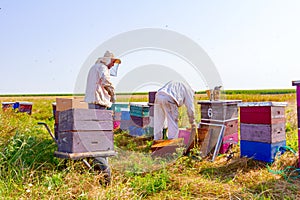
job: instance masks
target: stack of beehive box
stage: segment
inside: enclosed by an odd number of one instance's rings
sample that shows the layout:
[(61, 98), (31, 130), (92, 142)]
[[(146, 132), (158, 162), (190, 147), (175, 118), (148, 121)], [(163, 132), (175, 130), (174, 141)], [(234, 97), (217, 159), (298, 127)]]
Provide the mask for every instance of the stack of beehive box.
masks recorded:
[(240, 139), (241, 139), (240, 143), (241, 157), (247, 157), (266, 162), (273, 162), (277, 152), (279, 148), (282, 153), (283, 148), (286, 144), (285, 123), (285, 107), (287, 104), (283, 102), (251, 102), (247, 103), (243, 103), (239, 104), (240, 108)]
[(16, 110), (19, 112), (23, 112), (28, 114), (31, 115), (32, 113), (32, 107), (33, 103), (31, 102), (2, 102), (2, 109), (5, 110), (9, 108)]
[(113, 120), (114, 130), (119, 129), (121, 127), (122, 115), (122, 111), (124, 110), (128, 110), (129, 108), (129, 103), (123, 102), (116, 102), (118, 103), (113, 103), (111, 107), (108, 109), (113, 111)]
[[(221, 100), (219, 101), (197, 101), (201, 106), (201, 121), (199, 125), (198, 133), (198, 139), (199, 145), (207, 147), (206, 150), (210, 150), (216, 143), (220, 134), (221, 134), (222, 127), (223, 125), (225, 129), (223, 133), (222, 143), (219, 152), (222, 153), (226, 153), (230, 145), (238, 142), (238, 103), (242, 102), (239, 100)], [(207, 154), (208, 152), (204, 153)]]
[(59, 152), (74, 153), (95, 152), (113, 150), (114, 147), (113, 142), (113, 111), (109, 110), (89, 109), (86, 103), (78, 99), (70, 99), (58, 98), (56, 102), (56, 110), (57, 132), (58, 150)]
[(149, 126), (148, 126), (150, 122), (149, 111), (149, 107), (147, 102), (136, 102), (134, 103), (130, 103), (130, 117), (133, 123), (130, 127), (129, 125), (129, 131), (130, 135), (134, 136), (138, 136), (145, 135), (150, 136), (150, 131)]

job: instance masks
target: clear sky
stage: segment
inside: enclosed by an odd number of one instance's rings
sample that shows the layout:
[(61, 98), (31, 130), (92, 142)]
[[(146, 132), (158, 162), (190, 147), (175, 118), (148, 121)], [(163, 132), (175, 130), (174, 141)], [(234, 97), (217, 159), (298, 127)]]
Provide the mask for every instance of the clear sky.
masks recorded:
[[(292, 88), (291, 81), (300, 79), (300, 1), (296, 0), (202, 0), (166, 0), (162, 1), (156, 0), (147, 1), (143, 0), (89, 0), (85, 1), (73, 0), (28, 0), (24, 1), (14, 0), (0, 0), (0, 75), (0, 94), (47, 93), (72, 93), (79, 73), (85, 61), (94, 50), (104, 42), (115, 36), (128, 31), (146, 28), (159, 28), (174, 31), (189, 38), (201, 46), (214, 63), (219, 73), (223, 83), (224, 89), (257, 89), (280, 88)], [(148, 64), (142, 59), (135, 60), (134, 54), (124, 57), (121, 67), (123, 73), (137, 62), (141, 65)], [(197, 90), (205, 90), (203, 84), (196, 85), (201, 80), (190, 80), (193, 87)], [(152, 52), (153, 59), (164, 57)], [(144, 50), (144, 55), (152, 53)], [(117, 77), (113, 81), (118, 82)]]

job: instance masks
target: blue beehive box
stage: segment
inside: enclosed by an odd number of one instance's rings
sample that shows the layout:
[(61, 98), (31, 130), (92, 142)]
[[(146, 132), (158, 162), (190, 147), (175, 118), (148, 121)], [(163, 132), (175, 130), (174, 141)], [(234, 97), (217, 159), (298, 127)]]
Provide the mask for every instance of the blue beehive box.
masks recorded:
[(144, 127), (144, 128), (133, 125), (131, 126), (129, 126), (129, 134), (133, 136), (144, 136), (148, 137), (153, 136), (153, 133), (150, 127)]
[(131, 116), (142, 117), (149, 117), (149, 107), (148, 103), (138, 102), (134, 103), (130, 103), (130, 114)]
[(285, 152), (284, 148), (279, 148), (281, 147), (285, 147), (286, 145), (286, 140), (275, 143), (271, 143), (257, 142), (253, 141), (241, 140), (240, 143), (240, 147), (241, 157), (245, 157), (252, 158), (255, 160), (263, 161), (266, 162), (271, 163), (275, 161), (275, 157), (277, 152), (281, 153), (281, 154)]
[(121, 113), (121, 120), (131, 120), (130, 115), (130, 111), (128, 110), (122, 110)]

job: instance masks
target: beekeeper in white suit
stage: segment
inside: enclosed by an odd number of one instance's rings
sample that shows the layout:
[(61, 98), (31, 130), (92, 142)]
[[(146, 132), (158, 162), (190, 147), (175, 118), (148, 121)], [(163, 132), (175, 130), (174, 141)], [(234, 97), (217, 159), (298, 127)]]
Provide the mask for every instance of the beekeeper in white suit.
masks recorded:
[(113, 85), (110, 79), (110, 70), (112, 67), (117, 68), (121, 61), (121, 60), (114, 57), (113, 53), (106, 51), (103, 57), (98, 58), (96, 62), (89, 71), (87, 81), (85, 95), (85, 100), (89, 105), (89, 109), (104, 109), (111, 106), (115, 101), (115, 90)]
[(163, 136), (162, 132), (164, 128), (168, 128), (168, 139), (178, 138), (179, 129), (178, 128), (178, 108), (184, 104), (186, 106), (190, 124), (195, 128), (196, 127), (194, 113), (195, 113), (194, 104), (194, 91), (188, 83), (174, 81), (170, 81), (160, 89), (157, 91), (155, 99), (154, 110), (154, 140), (160, 140)]

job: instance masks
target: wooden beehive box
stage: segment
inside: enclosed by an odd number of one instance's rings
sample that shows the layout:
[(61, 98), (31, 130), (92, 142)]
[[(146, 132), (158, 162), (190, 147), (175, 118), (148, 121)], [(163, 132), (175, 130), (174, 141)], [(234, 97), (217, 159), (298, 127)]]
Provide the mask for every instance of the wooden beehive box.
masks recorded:
[(267, 124), (284, 123), (285, 121), (285, 106), (288, 104), (285, 102), (248, 102), (246, 103), (241, 103), (239, 104), (240, 110), (240, 121), (241, 123), (252, 124)]
[(131, 116), (144, 117), (149, 117), (149, 105), (147, 103), (141, 102), (136, 102), (134, 103), (130, 103), (130, 114)]
[(206, 119), (211, 120), (226, 120), (236, 118), (238, 118), (238, 108), (237, 104), (242, 101), (238, 100), (223, 100), (221, 101), (198, 101), (198, 105), (199, 103), (201, 106), (200, 110), (201, 114), (201, 118), (202, 120)]
[(62, 152), (75, 153), (91, 152), (104, 151), (113, 150), (114, 145), (113, 144), (113, 131), (81, 131), (77, 132), (60, 132), (58, 135), (58, 151)]
[(240, 126), (240, 133), (241, 131), (240, 139), (242, 140), (253, 141), (269, 143), (274, 143), (286, 140), (285, 127), (285, 123), (269, 124), (249, 124), (241, 123)]
[[(261, 161), (270, 163), (274, 162), (277, 151), (282, 147), (286, 146), (286, 140), (274, 143), (270, 143), (258, 142), (242, 140), (240, 142), (241, 152), (240, 150), (241, 157), (246, 157)], [(282, 148), (281, 152), (285, 151)]]
[(113, 112), (109, 110), (87, 109), (72, 109), (59, 112), (58, 135), (58, 152), (78, 153), (82, 153), (92, 151), (102, 151), (113, 150), (114, 146), (113, 141)]
[(131, 119), (135, 125), (140, 127), (144, 127), (148, 125), (149, 125), (150, 121), (150, 117), (149, 116), (147, 117), (139, 117), (131, 115)]
[(56, 98), (56, 111), (62, 111), (66, 110), (79, 108), (88, 109), (88, 104), (85, 102), (84, 102), (82, 98)]

